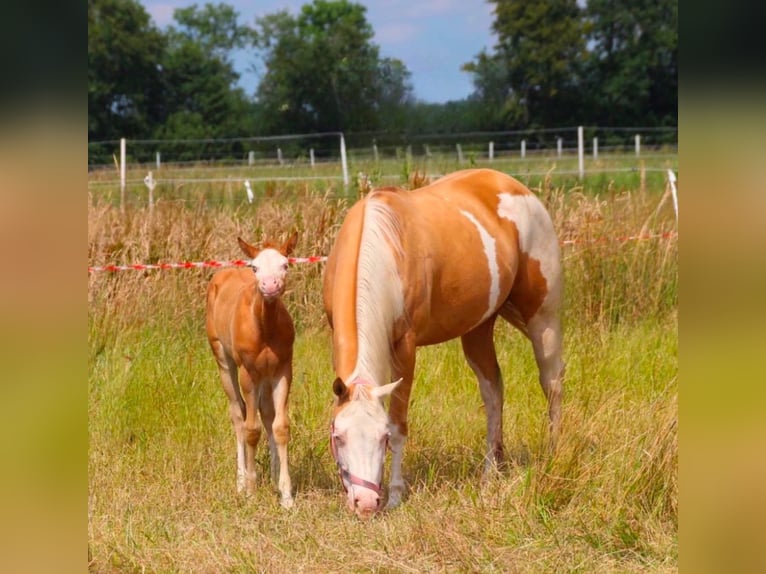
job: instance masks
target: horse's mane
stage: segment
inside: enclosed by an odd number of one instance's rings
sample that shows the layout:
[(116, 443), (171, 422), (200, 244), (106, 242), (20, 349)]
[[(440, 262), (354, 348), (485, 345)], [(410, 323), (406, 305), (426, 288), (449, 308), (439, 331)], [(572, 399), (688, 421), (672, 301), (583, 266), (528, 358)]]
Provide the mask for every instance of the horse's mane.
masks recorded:
[(397, 215), (387, 202), (378, 200), (374, 193), (367, 197), (357, 268), (357, 329), (359, 342), (357, 364), (351, 379), (357, 376), (368, 378), (378, 385), (387, 383), (390, 375), (390, 337), (394, 321), (402, 314), (404, 307), (402, 284), (398, 269), (398, 262), (403, 256), (401, 236), (401, 226)]

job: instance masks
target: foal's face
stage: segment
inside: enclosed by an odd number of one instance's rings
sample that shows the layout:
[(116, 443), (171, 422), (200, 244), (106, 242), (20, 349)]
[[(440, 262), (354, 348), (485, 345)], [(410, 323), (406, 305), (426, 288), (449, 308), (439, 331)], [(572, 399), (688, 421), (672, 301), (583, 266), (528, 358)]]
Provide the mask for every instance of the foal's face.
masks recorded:
[(277, 250), (272, 248), (268, 248), (259, 252), (257, 256), (249, 263), (255, 274), (257, 287), (266, 301), (278, 298), (284, 292), (285, 286), (285, 280), (288, 268), (288, 258)]

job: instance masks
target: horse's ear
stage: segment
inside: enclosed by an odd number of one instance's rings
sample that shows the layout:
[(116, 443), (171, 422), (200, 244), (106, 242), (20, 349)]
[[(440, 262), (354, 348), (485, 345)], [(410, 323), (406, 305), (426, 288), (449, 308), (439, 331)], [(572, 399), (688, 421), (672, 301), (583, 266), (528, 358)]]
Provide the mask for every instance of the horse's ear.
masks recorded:
[(245, 254), (251, 259), (255, 258), (259, 251), (255, 246), (251, 245), (245, 241), (240, 237), (238, 237), (237, 240), (240, 247)]
[(372, 393), (374, 397), (379, 398), (386, 396), (392, 393), (395, 388), (399, 385), (403, 379), (401, 378), (396, 381), (373, 389)]
[(282, 248), (282, 253), (287, 256), (292, 252), (295, 247), (297, 243), (298, 237), (298, 232), (294, 231), (292, 234), (284, 244)]
[(338, 376), (333, 383), (333, 390), (334, 394), (340, 398), (347, 392), (347, 388), (343, 381)]

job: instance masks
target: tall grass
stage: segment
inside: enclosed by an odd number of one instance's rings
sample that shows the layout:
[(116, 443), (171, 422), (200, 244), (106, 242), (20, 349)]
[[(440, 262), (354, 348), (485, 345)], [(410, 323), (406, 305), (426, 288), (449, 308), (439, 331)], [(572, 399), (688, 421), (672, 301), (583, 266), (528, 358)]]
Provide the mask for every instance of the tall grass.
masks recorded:
[[(321, 306), (321, 263), (292, 266), (285, 300), (296, 322), (295, 376), (291, 397), (291, 471), (296, 492), (296, 509), (286, 513), (268, 479), (268, 453), (261, 448), (262, 488), (249, 499), (236, 495), (234, 439), (216, 369), (204, 335), (204, 290), (213, 271), (192, 269), (89, 275), (89, 566), (92, 571), (424, 572), (673, 571), (677, 568), (677, 243), (673, 238), (619, 241), (614, 238), (672, 231), (676, 220), (660, 185), (565, 187), (543, 178), (529, 182), (549, 207), (561, 239), (576, 241), (563, 247), (566, 283), (565, 340), (567, 366), (562, 437), (555, 455), (545, 451), (545, 406), (529, 344), (505, 322), (496, 327), (498, 355), (506, 384), (505, 441), (514, 463), (483, 485), (480, 480), (486, 423), (477, 386), (456, 342), (420, 349), (410, 412), (410, 437), (403, 467), (411, 493), (401, 508), (363, 524), (347, 514), (328, 444), (332, 375), (330, 341)], [(111, 199), (92, 194), (89, 199), (89, 265), (121, 263), (239, 258), (236, 235), (252, 240), (283, 237), (293, 228), (301, 233), (295, 255), (326, 254), (352, 198), (337, 197), (330, 184), (319, 191), (312, 185), (278, 182), (254, 204), (212, 198), (200, 189), (183, 199), (161, 201), (151, 210), (131, 204), (122, 212)]]

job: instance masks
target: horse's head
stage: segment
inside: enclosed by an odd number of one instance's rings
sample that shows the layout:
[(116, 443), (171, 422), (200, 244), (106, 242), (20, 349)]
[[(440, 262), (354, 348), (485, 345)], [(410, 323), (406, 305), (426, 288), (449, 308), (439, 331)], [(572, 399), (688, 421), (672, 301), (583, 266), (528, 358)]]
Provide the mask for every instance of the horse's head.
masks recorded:
[(281, 247), (270, 243), (265, 243), (261, 249), (247, 243), (243, 239), (238, 237), (238, 243), (245, 254), (251, 259), (248, 263), (255, 273), (257, 287), (263, 297), (267, 302), (276, 299), (284, 292), (286, 275), (289, 261), (287, 256), (292, 252), (297, 242), (297, 232), (294, 232)]
[(381, 505), (383, 467), (389, 438), (389, 420), (380, 399), (393, 391), (399, 381), (379, 387), (371, 383), (357, 379), (347, 385), (338, 377), (332, 386), (337, 399), (331, 430), (331, 449), (339, 470), (342, 482), (347, 494), (348, 508), (362, 518), (367, 518), (379, 510)]

